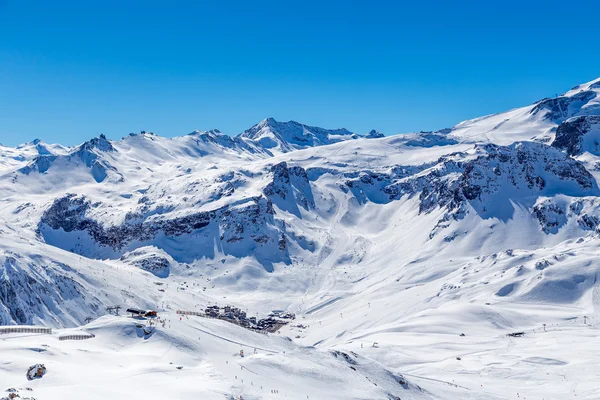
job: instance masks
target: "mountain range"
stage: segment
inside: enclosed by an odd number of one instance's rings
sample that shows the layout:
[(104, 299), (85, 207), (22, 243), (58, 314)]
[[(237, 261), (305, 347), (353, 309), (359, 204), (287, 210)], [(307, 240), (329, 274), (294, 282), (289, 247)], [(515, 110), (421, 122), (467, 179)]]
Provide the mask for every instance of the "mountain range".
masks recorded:
[[(102, 135), (74, 147), (47, 144), (37, 139), (14, 148), (0, 147), (0, 325), (42, 325), (61, 330), (89, 330), (99, 338), (88, 351), (103, 359), (97, 367), (103, 377), (118, 357), (112, 346), (135, 347), (131, 358), (144, 367), (117, 375), (123, 380), (129, 373), (162, 374), (157, 356), (175, 345), (179, 359), (193, 366), (194, 373), (163, 382), (192, 382), (201, 374), (205, 398), (278, 398), (276, 394), (243, 382), (223, 364), (233, 349), (218, 353), (233, 341), (273, 349), (273, 357), (243, 357), (241, 371), (255, 371), (255, 380), (271, 378), (270, 384), (287, 386), (287, 398), (390, 399), (496, 399), (517, 398), (600, 398), (596, 371), (589, 367), (599, 360), (600, 273), (600, 83), (598, 79), (525, 107), (466, 121), (442, 130), (385, 136), (374, 130), (366, 134), (266, 119), (233, 137), (211, 129), (168, 139), (143, 130), (115, 142)], [(174, 310), (197, 310), (216, 303), (233, 305), (260, 316), (279, 309), (296, 315), (296, 321), (267, 336), (220, 321), (191, 321), (184, 326)], [(107, 315), (107, 308), (115, 305), (159, 310), (173, 322), (151, 338), (142, 338), (122, 316)], [(1, 343), (0, 354), (11, 354), (8, 364), (0, 360), (0, 384), (19, 385), (13, 367), (41, 357), (26, 350), (41, 345), (31, 339)], [(98, 383), (83, 376), (72, 380), (48, 377), (35, 383), (41, 399), (59, 398), (61, 385), (89, 396)], [(86, 362), (86, 358), (56, 342), (56, 349), (44, 352), (46, 364), (69, 371), (70, 359)], [(123, 397), (129, 389), (115, 384), (114, 392), (104, 388), (98, 395)], [(196, 339), (199, 331), (211, 333), (206, 339)], [(196, 393), (181, 389), (175, 397)], [(522, 331), (523, 339), (505, 335)]]

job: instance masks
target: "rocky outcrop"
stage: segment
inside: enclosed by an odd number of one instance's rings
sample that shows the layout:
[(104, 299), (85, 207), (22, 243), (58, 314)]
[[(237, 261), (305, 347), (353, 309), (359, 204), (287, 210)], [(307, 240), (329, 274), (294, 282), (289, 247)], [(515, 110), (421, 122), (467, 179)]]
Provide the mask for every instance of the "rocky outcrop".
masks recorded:
[(36, 364), (34, 365), (29, 367), (26, 374), (28, 380), (40, 379), (46, 374), (47, 370), (47, 369), (44, 364)]
[(121, 261), (147, 271), (160, 278), (164, 278), (168, 277), (170, 272), (172, 263), (173, 261), (171, 257), (162, 250), (152, 246), (145, 246), (126, 253), (120, 258)]
[[(581, 163), (546, 145), (532, 142), (523, 142), (504, 147), (491, 144), (476, 146), (474, 154), (458, 153), (442, 157), (434, 166), (408, 167), (397, 166), (387, 173), (361, 172), (357, 177), (347, 180), (346, 184), (358, 198), (381, 202), (387, 202), (400, 199), (405, 196), (418, 197), (420, 213), (428, 213), (441, 208), (447, 211), (439, 222), (434, 232), (449, 225), (450, 221), (463, 218), (467, 210), (467, 204), (484, 218), (494, 217), (506, 218), (507, 213), (512, 212), (512, 201), (522, 200), (525, 204), (546, 192), (549, 181), (553, 187), (560, 186), (563, 194), (571, 195), (596, 194), (597, 186), (594, 179)], [(549, 204), (539, 206), (531, 211), (536, 215), (547, 233), (564, 222), (558, 218), (560, 210)]]
[(217, 129), (213, 129), (208, 131), (195, 131), (187, 135), (199, 144), (212, 144), (225, 149), (230, 149), (242, 152), (257, 153), (264, 151), (252, 143), (248, 143), (238, 136), (232, 137), (223, 133)]
[(40, 173), (45, 173), (52, 165), (57, 158), (57, 156), (53, 155), (44, 154), (36, 157), (27, 165), (19, 169), (18, 171), (23, 174), (28, 175), (31, 173), (36, 171)]
[(584, 104), (596, 97), (596, 92), (589, 90), (585, 91), (582, 91), (572, 96), (561, 96), (553, 98), (548, 98), (538, 101), (530, 112), (533, 115), (540, 115), (545, 119), (559, 123), (570, 117)]
[(373, 129), (365, 136), (365, 138), (370, 139), (372, 139), (381, 138), (385, 136), (384, 134)]
[[(131, 252), (143, 246), (156, 246), (178, 261), (187, 261), (213, 255), (216, 242), (221, 252), (243, 256), (252, 255), (287, 262), (288, 240), (284, 223), (275, 217), (274, 204), (280, 210), (284, 210), (300, 216), (300, 208), (309, 211), (315, 206), (310, 182), (304, 169), (297, 166), (290, 167), (284, 162), (272, 166), (269, 171), (271, 179), (260, 196), (229, 200), (226, 205), (211, 210), (182, 213), (175, 213), (175, 208), (153, 203), (151, 199), (159, 197), (146, 194), (138, 200), (136, 208), (125, 213), (122, 222), (117, 224), (106, 224), (95, 216), (104, 214), (105, 206), (101, 203), (95, 203), (85, 196), (71, 194), (55, 199), (43, 214), (38, 225), (38, 233), (48, 243), (67, 250), (92, 257), (124, 257), (135, 260), (134, 264), (159, 276), (167, 276), (169, 272), (168, 262), (160, 257), (145, 258)], [(245, 185), (248, 176), (230, 170), (217, 176), (210, 183), (211, 193), (206, 197), (213, 202), (234, 195), (237, 187)], [(190, 249), (183, 251), (192, 236), (197, 245)], [(181, 250), (171, 249), (167, 246), (178, 246)]]
[(178, 236), (207, 226), (213, 217), (210, 212), (203, 212), (169, 220), (162, 220), (149, 223), (126, 222), (120, 225), (105, 227), (99, 222), (87, 216), (91, 208), (96, 206), (86, 197), (68, 193), (65, 197), (57, 198), (42, 216), (39, 229), (46, 226), (54, 230), (62, 230), (66, 232), (83, 231), (89, 234), (97, 244), (119, 250), (133, 240), (147, 241), (155, 237), (158, 231), (162, 231), (167, 236)]
[(566, 151), (568, 155), (575, 156), (580, 154), (586, 150), (593, 154), (600, 155), (600, 135), (597, 137), (590, 137), (588, 141), (588, 146), (584, 146), (584, 138), (592, 132), (600, 132), (600, 116), (582, 116), (574, 117), (560, 124), (557, 128), (555, 137), (552, 146)]
[(264, 188), (263, 193), (281, 209), (298, 214), (298, 205), (307, 210), (313, 209), (315, 205), (311, 187), (307, 174), (304, 168), (298, 166), (288, 167), (287, 162), (281, 162), (271, 167), (272, 181)]
[[(173, 239), (198, 233), (204, 229), (202, 237), (206, 246), (214, 247), (214, 241), (218, 241), (224, 252), (241, 255), (250, 255), (258, 247), (281, 248), (283, 225), (274, 219), (274, 210), (270, 200), (262, 196), (246, 199), (214, 210), (199, 212), (177, 217), (139, 220), (140, 215), (133, 213), (127, 215), (132, 217), (117, 225), (106, 226), (90, 216), (94, 208), (98, 206), (84, 196), (70, 194), (55, 200), (43, 214), (38, 227), (38, 232), (51, 244), (87, 255), (95, 255), (99, 247), (111, 251), (107, 254), (117, 256), (145, 244), (160, 245), (162, 238), (169, 238)], [(86, 233), (96, 248), (75, 245), (56, 238), (56, 232), (71, 233)], [(207, 255), (202, 253), (203, 247), (199, 245), (185, 253), (187, 257), (201, 257)], [(272, 252), (275, 259), (285, 260), (287, 256), (284, 250), (277, 250)], [(85, 242), (84, 238), (76, 235), (77, 241)]]
[(533, 208), (533, 212), (542, 227), (543, 232), (547, 233), (556, 233), (560, 227), (564, 225), (567, 221), (566, 211), (560, 205), (555, 203), (551, 199), (547, 199), (542, 202), (537, 204)]

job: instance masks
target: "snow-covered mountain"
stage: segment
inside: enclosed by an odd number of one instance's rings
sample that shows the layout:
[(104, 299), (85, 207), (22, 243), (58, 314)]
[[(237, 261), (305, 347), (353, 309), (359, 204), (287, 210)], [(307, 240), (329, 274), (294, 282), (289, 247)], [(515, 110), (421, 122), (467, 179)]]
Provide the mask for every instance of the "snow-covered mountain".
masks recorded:
[[(0, 354), (11, 354), (9, 364), (0, 359), (0, 384), (25, 386), (19, 368), (42, 361), (53, 370), (72, 371), (73, 379), (54, 375), (35, 382), (33, 390), (46, 400), (61, 397), (60, 388), (69, 387), (76, 396), (89, 398), (98, 381), (75, 372), (70, 359), (85, 363), (88, 352), (99, 360), (92, 375), (123, 381), (139, 374), (143, 387), (157, 378), (170, 392), (144, 391), (146, 397), (182, 397), (200, 393), (207, 398), (242, 398), (437, 399), (475, 399), (600, 397), (592, 364), (600, 359), (597, 330), (600, 323), (600, 240), (600, 133), (599, 79), (533, 105), (461, 123), (450, 129), (385, 137), (374, 130), (365, 136), (342, 129), (330, 130), (269, 118), (234, 137), (212, 130), (168, 139), (145, 131), (113, 142), (102, 135), (72, 148), (34, 142), (15, 148), (0, 147), (0, 325), (33, 324), (56, 327), (59, 336), (76, 330), (94, 332), (96, 338), (71, 345), (52, 338), (9, 339), (0, 343)], [(256, 333), (226, 322), (177, 316), (175, 310), (199, 311), (214, 303), (240, 307), (261, 318), (275, 309), (295, 314), (297, 319), (274, 334)], [(117, 305), (157, 310), (170, 321), (147, 335), (125, 316), (107, 315), (107, 307)], [(133, 394), (126, 384), (98, 391), (98, 398)], [(132, 364), (114, 373), (109, 367), (124, 350)], [(50, 349), (30, 355), (27, 349), (41, 348), (41, 339)], [(231, 356), (241, 347), (247, 350), (244, 359)], [(167, 362), (185, 364), (180, 371)], [(201, 376), (201, 388), (190, 389)], [(505, 335), (523, 331), (523, 338)]]
[(538, 141), (548, 143), (554, 139), (558, 126), (573, 117), (580, 117), (591, 116), (600, 114), (600, 100), (597, 96), (600, 92), (600, 78), (590, 82), (576, 86), (563, 94), (552, 98), (545, 98), (531, 105), (459, 123), (452, 130), (450, 136), (462, 142), (490, 142), (498, 144), (509, 144), (515, 141)]
[(64, 154), (68, 149), (63, 146), (54, 144), (54, 145), (47, 144), (39, 139), (36, 139), (32, 141), (13, 148), (5, 146), (0, 144), (0, 173), (18, 168), (25, 165), (36, 157), (41, 156)]
[[(339, 129), (325, 129), (317, 127), (308, 126), (294, 121), (284, 122), (279, 122), (271, 118), (267, 118), (235, 137), (261, 147), (274, 153), (284, 153), (300, 149), (331, 144), (359, 138), (364, 136), (349, 131), (343, 128)], [(372, 131), (368, 137), (378, 137), (377, 133)]]

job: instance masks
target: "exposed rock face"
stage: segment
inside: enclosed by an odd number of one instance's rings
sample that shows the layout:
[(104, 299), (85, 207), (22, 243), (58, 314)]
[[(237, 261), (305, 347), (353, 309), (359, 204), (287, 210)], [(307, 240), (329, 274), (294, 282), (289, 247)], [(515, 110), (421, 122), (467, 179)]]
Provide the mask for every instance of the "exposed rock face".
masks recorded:
[(232, 149), (239, 151), (247, 151), (251, 153), (256, 153), (262, 151), (261, 149), (251, 143), (248, 143), (238, 136), (234, 137), (224, 134), (217, 129), (213, 129), (208, 131), (195, 131), (189, 134), (189, 136), (198, 142), (209, 143), (217, 145), (223, 148)]
[(98, 138), (93, 138), (79, 146), (78, 151), (85, 152), (90, 152), (97, 148), (100, 151), (107, 152), (111, 152), (116, 151), (110, 142), (104, 134), (100, 134)]
[(283, 199), (286, 199), (289, 193), (290, 181), (289, 171), (286, 162), (282, 162), (275, 165), (270, 169), (273, 174), (273, 181), (266, 186), (264, 193), (268, 196), (274, 196), (276, 195)]
[(552, 144), (552, 146), (566, 151), (571, 156), (575, 156), (580, 154), (584, 151), (588, 151), (595, 155), (600, 155), (600, 143), (597, 137), (590, 138), (589, 145), (583, 149), (584, 137), (592, 132), (600, 131), (600, 116), (578, 116), (570, 119), (562, 123), (557, 127), (555, 139)]
[(36, 364), (30, 367), (29, 367), (26, 375), (28, 380), (40, 379), (41, 378), (46, 374), (47, 370), (44, 364)]
[[(39, 232), (56, 246), (66, 246), (67, 244), (53, 238), (53, 232), (62, 231), (68, 233), (86, 232), (96, 246), (112, 250), (113, 255), (123, 254), (133, 242), (138, 244), (155, 242), (162, 237), (175, 238), (205, 229), (207, 245), (214, 246), (213, 240), (221, 241), (224, 251), (248, 255), (253, 251), (252, 246), (281, 248), (282, 224), (275, 220), (271, 201), (261, 196), (248, 199), (233, 205), (228, 205), (211, 211), (199, 212), (179, 217), (138, 221), (138, 215), (132, 214), (132, 219), (118, 225), (105, 226), (88, 215), (94, 206), (87, 197), (70, 194), (56, 200), (44, 213), (38, 227)], [(74, 251), (89, 255), (94, 249), (73, 247)], [(278, 259), (286, 259), (285, 251), (275, 251), (272, 256)], [(198, 256), (195, 252), (190, 252), (189, 257)]]
[[(20, 394), (20, 390), (22, 391), (29, 392), (33, 390), (32, 388), (26, 387), (28, 388), (23, 388), (19, 389), (11, 388), (7, 389), (8, 395), (5, 397), (0, 398), (0, 400), (36, 400), (36, 398), (27, 396), (23, 393)], [(23, 394), (23, 396), (20, 395)]]
[(126, 223), (116, 226), (105, 227), (100, 223), (86, 215), (93, 205), (85, 196), (78, 196), (74, 194), (67, 194), (66, 196), (56, 199), (43, 215), (40, 222), (40, 227), (44, 224), (55, 230), (61, 229), (66, 232), (85, 231), (99, 244), (117, 249), (121, 249), (133, 240), (144, 241), (152, 239), (161, 230), (168, 236), (176, 236), (188, 233), (195, 229), (200, 229), (207, 226), (212, 219), (210, 212), (204, 212), (170, 220), (163, 220), (150, 223)]
[(565, 96), (561, 96), (554, 98), (547, 98), (539, 101), (531, 110), (531, 114), (542, 114), (544, 118), (559, 123), (572, 116), (574, 111), (587, 102), (596, 97), (596, 93), (592, 91), (583, 91), (581, 92), (569, 97)]
[[(300, 167), (290, 167), (284, 162), (271, 167), (272, 180), (263, 190), (264, 195), (238, 200), (212, 210), (180, 214), (169, 216), (171, 209), (154, 204), (144, 196), (139, 199), (136, 210), (127, 212), (122, 223), (108, 225), (94, 217), (102, 207), (102, 203), (93, 203), (88, 197), (71, 194), (56, 199), (43, 214), (38, 225), (38, 232), (50, 244), (81, 254), (93, 257), (124, 257), (134, 264), (159, 276), (169, 276), (169, 261), (158, 255), (148, 256), (131, 252), (140, 246), (153, 245), (167, 252), (163, 255), (172, 256), (179, 261), (189, 261), (209, 255), (213, 251), (215, 240), (226, 254), (235, 254), (241, 256), (260, 255), (263, 248), (263, 257), (288, 263), (286, 226), (283, 222), (275, 218), (274, 203), (280, 209), (299, 215), (299, 207), (309, 210), (315, 206), (310, 184), (305, 170)], [(244, 176), (234, 171), (217, 176), (210, 186), (214, 191), (209, 197), (213, 201), (231, 196), (239, 185), (244, 185)], [(189, 235), (194, 235), (194, 241), (201, 240), (196, 247), (178, 253), (161, 245), (164, 238), (186, 241)]]
[(381, 138), (385, 136), (384, 134), (373, 129), (373, 130), (370, 131), (365, 137), (369, 139)]
[(301, 167), (288, 167), (286, 162), (282, 162), (275, 165), (270, 169), (274, 179), (264, 188), (263, 193), (276, 204), (280, 208), (298, 214), (297, 205), (302, 206), (305, 210), (309, 210), (315, 206), (311, 187), (306, 171)]
[(583, 214), (578, 218), (578, 222), (581, 228), (587, 230), (597, 230), (598, 227), (600, 223), (600, 218), (596, 216), (586, 214)]
[(560, 205), (553, 202), (549, 199), (547, 199), (540, 203), (536, 204), (533, 208), (533, 212), (539, 221), (543, 231), (546, 233), (556, 233), (558, 229), (567, 222), (566, 212)]
[[(484, 218), (495, 217), (503, 218), (503, 213), (512, 211), (512, 206), (508, 200), (509, 195), (514, 200), (520, 198), (527, 202), (527, 197), (535, 198), (544, 192), (548, 181), (561, 182), (567, 194), (579, 195), (583, 193), (593, 194), (597, 188), (595, 180), (581, 163), (550, 147), (539, 143), (527, 142), (504, 146), (489, 144), (476, 147), (476, 157), (470, 157), (466, 154), (460, 153), (443, 157), (433, 166), (424, 166), (420, 169), (397, 166), (389, 173), (362, 172), (358, 177), (348, 180), (345, 184), (358, 196), (366, 197), (373, 201), (386, 202), (399, 199), (405, 196), (419, 196), (419, 213), (428, 213), (439, 208), (444, 208), (449, 212), (438, 222), (438, 227), (446, 227), (450, 220), (464, 217), (467, 203)], [(550, 205), (538, 205), (537, 209), (532, 211), (538, 218), (546, 233), (559, 224), (558, 217), (560, 210)]]
[(163, 251), (153, 246), (145, 246), (124, 254), (120, 259), (122, 261), (147, 271), (160, 278), (167, 278), (170, 272), (171, 266), (173, 261), (171, 257)]
[(414, 139), (407, 141), (406, 146), (424, 147), (443, 146), (450, 145), (459, 143), (455, 139), (449, 138), (446, 134), (438, 132), (420, 132), (418, 136)]

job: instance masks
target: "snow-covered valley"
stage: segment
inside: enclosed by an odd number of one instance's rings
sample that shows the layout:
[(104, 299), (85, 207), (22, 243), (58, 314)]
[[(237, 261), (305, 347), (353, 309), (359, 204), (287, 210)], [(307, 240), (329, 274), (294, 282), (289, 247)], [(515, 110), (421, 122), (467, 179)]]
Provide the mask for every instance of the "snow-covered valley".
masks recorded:
[[(15, 148), (0, 147), (0, 325), (52, 327), (52, 334), (28, 333), (26, 329), (0, 335), (0, 398), (15, 394), (40, 400), (126, 398), (281, 399), (600, 399), (600, 374), (594, 367), (600, 360), (600, 196), (599, 103), (600, 79), (576, 87), (562, 95), (524, 107), (462, 123), (442, 131), (383, 136), (374, 130), (366, 135), (267, 119), (234, 137), (212, 130), (168, 139), (145, 131), (113, 142), (102, 135), (72, 148), (35, 141)], [(208, 305), (235, 306), (259, 320), (275, 310), (296, 315), (275, 332), (262, 332), (217, 319), (176, 313), (180, 310), (203, 314)], [(129, 307), (158, 311), (158, 319), (134, 319), (124, 310)], [(43, 377), (28, 382), (26, 370), (37, 363), (48, 368)], [(93, 333), (85, 340), (62, 340), (66, 335)], [(119, 316), (106, 309), (121, 305)]]

